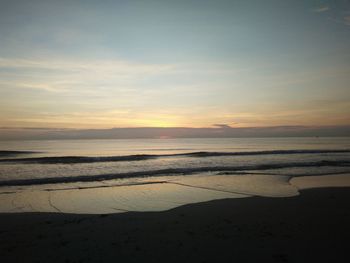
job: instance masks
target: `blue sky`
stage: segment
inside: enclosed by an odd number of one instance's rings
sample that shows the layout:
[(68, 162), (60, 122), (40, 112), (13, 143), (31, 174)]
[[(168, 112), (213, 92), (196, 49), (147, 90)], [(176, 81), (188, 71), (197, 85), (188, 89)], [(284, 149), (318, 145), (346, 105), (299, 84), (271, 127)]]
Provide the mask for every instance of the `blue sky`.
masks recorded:
[(192, 127), (208, 127), (215, 123), (225, 123), (237, 127), (288, 125), (339, 125), (350, 124), (350, 93), (349, 89), (350, 71), (350, 1), (289, 1), (285, 0), (249, 1), (87, 1), (1, 1), (0, 16), (0, 127), (31, 127), (96, 128), (152, 126), (161, 127), (179, 126)]

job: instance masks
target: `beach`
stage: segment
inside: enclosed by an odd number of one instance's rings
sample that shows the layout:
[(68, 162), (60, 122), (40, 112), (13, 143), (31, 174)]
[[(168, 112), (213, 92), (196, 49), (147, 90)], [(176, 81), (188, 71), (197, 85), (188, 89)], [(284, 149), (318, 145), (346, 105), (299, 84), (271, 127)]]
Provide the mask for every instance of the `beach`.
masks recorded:
[(163, 263), (237, 263), (310, 262), (349, 263), (350, 219), (350, 0), (320, 1), (271, 0), (267, 1), (192, 0), (180, 1), (149, 0), (135, 1), (91, 1), (0, 0), (0, 263), (76, 263), (80, 262)]
[(166, 211), (156, 212), (134, 212), (94, 215), (47, 213), (16, 213), (0, 215), (1, 262), (109, 262), (113, 261), (130, 262), (256, 262), (349, 262), (348, 243), (350, 236), (350, 188), (320, 188), (314, 189), (302, 190), (300, 195), (286, 198), (252, 197), (235, 199), (224, 199), (186, 205)]
[(314, 138), (230, 139), (143, 140), (127, 141), (119, 140), (14, 142), (1, 144), (2, 154), (0, 161), (0, 248), (1, 262), (235, 262), (349, 262), (347, 242), (350, 237), (350, 145), (348, 138)]

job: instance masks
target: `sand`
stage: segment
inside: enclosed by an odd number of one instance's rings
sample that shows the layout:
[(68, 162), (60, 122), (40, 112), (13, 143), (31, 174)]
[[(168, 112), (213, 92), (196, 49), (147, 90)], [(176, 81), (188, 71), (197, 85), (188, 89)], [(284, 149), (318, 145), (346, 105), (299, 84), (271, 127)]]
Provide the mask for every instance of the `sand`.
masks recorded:
[(224, 199), (181, 206), (167, 211), (159, 212), (131, 212), (105, 215), (85, 215), (50, 213), (16, 213), (0, 215), (0, 248), (1, 262), (206, 262), (350, 262), (348, 247), (350, 235), (350, 188), (325, 188), (302, 190), (300, 195), (282, 198), (260, 197), (252, 197), (233, 199)]

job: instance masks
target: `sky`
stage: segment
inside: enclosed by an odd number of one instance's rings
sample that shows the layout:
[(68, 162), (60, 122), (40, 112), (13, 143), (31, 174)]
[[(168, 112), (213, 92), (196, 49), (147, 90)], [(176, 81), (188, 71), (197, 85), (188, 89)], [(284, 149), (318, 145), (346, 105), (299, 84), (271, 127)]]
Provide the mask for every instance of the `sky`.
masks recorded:
[(308, 0), (217, 0), (213, 1), (201, 0), (154, 1), (110, 0), (53, 1), (47, 0), (0, 0), (0, 127), (107, 129), (115, 127), (212, 127), (216, 124), (224, 124), (233, 127), (257, 127), (298, 125), (319, 126), (350, 125), (350, 1), (340, 0), (324, 1)]

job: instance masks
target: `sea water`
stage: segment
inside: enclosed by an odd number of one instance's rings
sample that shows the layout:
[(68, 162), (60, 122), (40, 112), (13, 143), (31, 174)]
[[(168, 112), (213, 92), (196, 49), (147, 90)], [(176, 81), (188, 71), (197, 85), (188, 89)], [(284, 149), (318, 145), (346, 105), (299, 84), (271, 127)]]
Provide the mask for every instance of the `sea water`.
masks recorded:
[(105, 212), (139, 210), (162, 210), (188, 203), (230, 197), (245, 197), (254, 195), (278, 197), (295, 195), (299, 192), (287, 182), (292, 178), (299, 176), (337, 175), (350, 173), (350, 138), (222, 138), (218, 139), (208, 138), (194, 139), (150, 139), (114, 140), (0, 141), (0, 192), (3, 196), (0, 211), (47, 211), (80, 212)]

